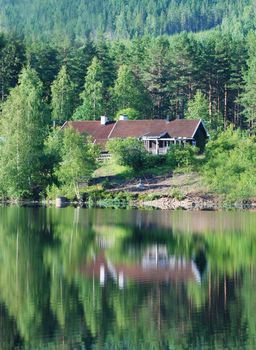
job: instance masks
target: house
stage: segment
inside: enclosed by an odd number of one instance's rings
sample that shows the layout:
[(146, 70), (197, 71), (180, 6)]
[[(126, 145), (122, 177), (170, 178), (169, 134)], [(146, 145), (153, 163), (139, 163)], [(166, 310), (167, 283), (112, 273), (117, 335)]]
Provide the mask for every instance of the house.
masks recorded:
[(147, 151), (153, 154), (166, 154), (171, 144), (177, 144), (181, 145), (186, 143), (194, 145), (203, 150), (209, 135), (202, 120), (194, 120), (178, 119), (171, 121), (162, 119), (144, 120), (130, 120), (125, 116), (121, 116), (117, 122), (111, 121), (103, 115), (99, 121), (67, 121), (61, 128), (72, 127), (80, 133), (85, 133), (91, 135), (93, 142), (100, 145), (104, 153), (106, 142), (111, 139), (118, 138), (124, 139), (129, 137), (133, 137), (139, 139), (144, 142), (144, 145)]

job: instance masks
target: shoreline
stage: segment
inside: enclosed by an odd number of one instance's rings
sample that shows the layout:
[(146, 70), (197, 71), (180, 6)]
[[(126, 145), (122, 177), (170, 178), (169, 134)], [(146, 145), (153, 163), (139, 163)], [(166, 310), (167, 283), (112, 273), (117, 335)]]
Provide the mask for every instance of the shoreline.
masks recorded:
[(204, 194), (188, 194), (185, 198), (179, 199), (168, 196), (164, 196), (150, 200), (142, 200), (134, 199), (129, 201), (116, 199), (108, 200), (103, 198), (94, 202), (84, 201), (72, 201), (62, 197), (63, 199), (61, 203), (54, 200), (44, 200), (40, 201), (30, 200), (4, 200), (0, 201), (0, 206), (9, 206), (32, 207), (34, 208), (39, 207), (47, 207), (64, 208), (69, 206), (85, 208), (96, 208), (129, 209), (133, 208), (138, 209), (167, 210), (202, 211), (223, 211), (227, 210), (250, 211), (256, 211), (256, 200), (247, 200), (234, 204), (226, 204), (221, 201), (219, 197), (213, 194), (206, 193)]
[[(219, 195), (208, 188), (198, 173), (191, 173), (189, 174), (179, 173), (162, 176), (158, 176), (144, 177), (143, 181), (140, 179), (132, 179), (120, 182), (115, 178), (99, 178), (90, 185), (85, 191), (81, 193), (81, 200), (74, 200), (60, 195), (55, 198), (38, 200), (28, 199), (23, 200), (11, 199), (6, 199), (0, 200), (0, 205), (14, 205), (32, 207), (44, 206), (47, 207), (65, 207), (67, 206), (97, 208), (131, 208), (144, 209), (167, 210), (207, 211), (234, 210), (256, 210), (256, 198), (237, 201), (236, 203), (228, 203)], [(103, 185), (107, 181), (107, 185)]]

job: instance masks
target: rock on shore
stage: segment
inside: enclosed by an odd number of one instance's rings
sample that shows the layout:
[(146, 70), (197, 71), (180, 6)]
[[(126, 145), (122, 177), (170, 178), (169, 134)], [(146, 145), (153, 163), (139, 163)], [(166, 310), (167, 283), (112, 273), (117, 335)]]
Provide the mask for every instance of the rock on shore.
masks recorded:
[(231, 205), (223, 204), (219, 197), (214, 194), (196, 194), (188, 194), (185, 199), (180, 200), (176, 198), (167, 197), (163, 197), (155, 200), (149, 201), (145, 201), (141, 203), (142, 206), (151, 207), (164, 210), (173, 210), (177, 209), (190, 210), (204, 210), (211, 211), (223, 209), (231, 209), (248, 210), (252, 210), (252, 211), (256, 210), (256, 198)]
[(166, 210), (170, 209), (199, 210), (217, 210), (221, 208), (221, 203), (218, 197), (212, 194), (206, 193), (208, 194), (196, 194), (188, 194), (184, 199), (180, 200), (176, 198), (167, 197), (163, 197), (155, 200), (142, 202), (142, 206), (148, 206)]

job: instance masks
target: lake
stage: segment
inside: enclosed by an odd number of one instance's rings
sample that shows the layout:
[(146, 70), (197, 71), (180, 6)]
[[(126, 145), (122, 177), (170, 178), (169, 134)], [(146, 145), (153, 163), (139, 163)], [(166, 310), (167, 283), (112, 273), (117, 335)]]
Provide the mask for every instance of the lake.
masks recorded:
[(2, 207), (0, 211), (0, 349), (179, 349), (256, 349), (256, 212), (198, 212), (67, 208), (61, 209)]

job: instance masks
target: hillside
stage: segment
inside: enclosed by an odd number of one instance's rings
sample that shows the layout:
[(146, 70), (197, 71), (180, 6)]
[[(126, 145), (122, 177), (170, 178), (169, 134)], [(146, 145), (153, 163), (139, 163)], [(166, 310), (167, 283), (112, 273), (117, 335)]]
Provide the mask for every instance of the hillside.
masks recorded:
[(32, 39), (49, 38), (62, 41), (64, 37), (70, 40), (80, 41), (89, 36), (95, 37), (101, 34), (106, 34), (111, 38), (130, 38), (147, 34), (151, 35), (172, 34), (187, 31), (196, 32), (212, 28), (222, 23), (223, 18), (235, 17), (243, 12), (246, 5), (250, 4), (252, 0), (182, 0), (139, 0), (96, 0), (92, 1), (78, 0), (42, 0), (0, 0), (0, 29), (13, 33), (22, 33), (27, 38)]

